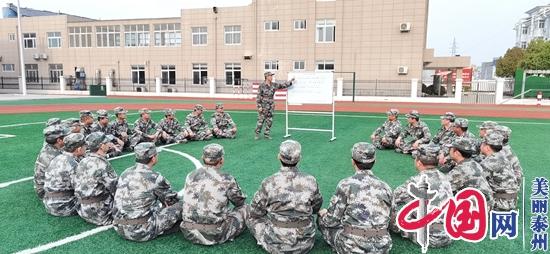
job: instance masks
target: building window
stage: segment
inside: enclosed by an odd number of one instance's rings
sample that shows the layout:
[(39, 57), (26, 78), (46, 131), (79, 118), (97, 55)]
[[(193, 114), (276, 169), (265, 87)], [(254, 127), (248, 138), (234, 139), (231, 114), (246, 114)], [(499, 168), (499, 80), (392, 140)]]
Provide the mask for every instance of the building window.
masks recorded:
[(267, 31), (278, 31), (279, 29), (279, 21), (277, 20), (271, 20), (269, 21), (265, 21), (264, 24), (264, 30)]
[(15, 72), (15, 65), (13, 64), (2, 64), (2, 68), (3, 72)]
[(541, 29), (545, 28), (545, 24), (546, 20), (539, 20), (538, 23), (538, 28)]
[(293, 61), (293, 70), (296, 71), (304, 71), (305, 69), (305, 61), (303, 60), (296, 60), (298, 61)]
[(267, 71), (275, 71), (279, 69), (279, 67), (278, 60), (269, 60), (264, 62), (264, 70)]
[(294, 20), (294, 30), (305, 30), (306, 28), (306, 20)]
[(15, 33), (9, 33), (8, 36), (8, 40), (11, 41), (15, 41), (16, 39)]
[(316, 41), (319, 43), (330, 43), (335, 42), (335, 21), (333, 20), (328, 20), (324, 19), (326, 20), (318, 20), (316, 24)]
[(179, 23), (172, 23), (168, 24), (154, 24), (154, 34), (155, 46), (159, 46), (176, 47), (181, 46), (181, 42), (182, 38), (181, 34), (180, 25)]
[(69, 47), (82, 48), (91, 47), (92, 45), (92, 27), (90, 26), (86, 26), (82, 27), (69, 27)]
[(529, 28), (525, 26), (526, 27), (522, 27), (522, 34), (528, 34), (528, 32)]
[(61, 33), (59, 32), (47, 32), (48, 46), (48, 48), (60, 48), (61, 46)]
[(521, 42), (521, 47), (522, 49), (526, 49), (527, 47), (527, 42)]
[(145, 84), (145, 66), (143, 65), (132, 65), (131, 68), (131, 73), (132, 83), (135, 84)]
[(237, 26), (225, 26), (224, 29), (225, 44), (228, 45), (236, 45), (241, 44), (241, 26), (235, 25)]
[(39, 82), (38, 64), (25, 64), (26, 80), (26, 81), (31, 83), (35, 83)]
[(318, 60), (320, 61), (316, 61), (316, 69), (319, 70), (332, 70), (332, 72), (335, 68), (334, 67), (334, 61), (330, 60)]
[(24, 44), (24, 48), (36, 48), (36, 33), (25, 33), (23, 34)]
[(53, 83), (58, 83), (60, 79), (63, 75), (63, 65), (61, 64), (49, 64), (50, 82)]
[(96, 26), (96, 36), (97, 40), (96, 43), (97, 47), (120, 47), (120, 26), (118, 25), (113, 25), (111, 26)]
[(239, 63), (226, 63), (225, 65), (225, 69), (226, 85), (241, 85), (241, 64)]
[(175, 65), (161, 65), (161, 80), (162, 84), (176, 84), (176, 70)]
[(207, 35), (208, 35), (207, 31), (207, 27), (192, 27), (192, 45), (195, 46), (203, 45), (207, 45)]
[(150, 43), (150, 26), (146, 24), (140, 24), (138, 25), (125, 25), (124, 27), (125, 43), (125, 47), (148, 47)]
[(193, 69), (193, 84), (198, 84), (203, 85), (207, 84), (208, 80), (207, 79), (208, 73), (207, 68), (207, 64), (203, 63), (197, 63), (199, 64), (194, 64), (192, 65)]

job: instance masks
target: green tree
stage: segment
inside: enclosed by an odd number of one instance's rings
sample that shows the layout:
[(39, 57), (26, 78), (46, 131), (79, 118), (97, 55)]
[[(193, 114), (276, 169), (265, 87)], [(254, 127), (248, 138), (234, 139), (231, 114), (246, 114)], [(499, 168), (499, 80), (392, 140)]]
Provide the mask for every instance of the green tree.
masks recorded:
[(542, 40), (535, 40), (530, 43), (525, 52), (525, 56), (521, 62), (520, 67), (524, 69), (535, 70), (550, 70), (550, 42)]
[(517, 68), (519, 67), (521, 62), (524, 59), (525, 51), (526, 50), (516, 47), (507, 50), (504, 56), (499, 58), (496, 63), (496, 76), (501, 77), (513, 77)]

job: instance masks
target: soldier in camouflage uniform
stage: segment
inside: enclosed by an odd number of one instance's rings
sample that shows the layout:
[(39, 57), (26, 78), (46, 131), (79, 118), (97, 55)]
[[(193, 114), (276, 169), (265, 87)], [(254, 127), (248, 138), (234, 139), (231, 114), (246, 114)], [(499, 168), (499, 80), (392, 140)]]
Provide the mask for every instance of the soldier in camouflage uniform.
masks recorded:
[(62, 153), (62, 149), (64, 145), (63, 138), (69, 134), (69, 129), (64, 127), (60, 125), (48, 126), (50, 127), (45, 128), (43, 132), (45, 140), (45, 144), (38, 155), (35, 163), (34, 176), (34, 188), (37, 195), (42, 200), (44, 196), (44, 188), (45, 172), (52, 160), (56, 157)]
[(92, 131), (92, 125), (94, 124), (94, 120), (92, 112), (89, 110), (82, 110), (79, 112), (80, 116), (81, 128), (81, 133), (85, 136), (89, 135)]
[(375, 176), (371, 170), (375, 162), (375, 149), (373, 145), (363, 142), (355, 144), (352, 149), (352, 165), (356, 174), (340, 181), (327, 209), (320, 209), (318, 220), (319, 228), (326, 242), (339, 254), (356, 253), (389, 253), (392, 246), (392, 240), (388, 231), (392, 199), (392, 190), (386, 183)]
[(112, 142), (113, 142), (107, 155), (109, 157), (115, 157), (121, 155), (124, 146), (124, 142), (118, 138), (112, 136), (113, 132), (112, 127), (109, 123), (109, 116), (107, 110), (101, 109), (96, 112), (97, 114), (97, 122), (92, 125), (91, 132), (101, 132), (113, 138)]
[(461, 190), (468, 188), (473, 188), (481, 191), (484, 195), (486, 199), (489, 211), (494, 205), (492, 190), (483, 174), (483, 169), (479, 163), (471, 158), (477, 153), (477, 141), (471, 138), (464, 138), (460, 137), (455, 139), (452, 143), (446, 146), (450, 149), (449, 154), (456, 165), (448, 174), (453, 192), (456, 195)]
[(110, 127), (112, 133), (111, 134), (117, 138), (124, 142), (123, 150), (128, 150), (130, 144), (129, 139), (130, 138), (132, 134), (131, 130), (128, 125), (126, 118), (127, 118), (127, 112), (124, 108), (120, 107), (116, 107), (115, 109), (114, 107), (114, 113), (116, 118), (115, 120), (111, 122)]
[(521, 166), (518, 158), (514, 153), (509, 143), (509, 139), (512, 131), (509, 127), (501, 125), (497, 125), (492, 131), (499, 132), (503, 137), (503, 146), (501, 152), (510, 162), (512, 167), (514, 171), (514, 173), (520, 185), (522, 184), (523, 172), (523, 170)]
[(481, 146), (481, 152), (487, 157), (480, 163), (484, 170), (483, 173), (492, 189), (494, 200), (495, 200), (493, 209), (497, 211), (509, 211), (517, 208), (517, 200), (519, 189), (519, 183), (509, 162), (501, 151), (504, 137), (499, 132), (488, 132), (484, 137)]
[[(185, 238), (197, 244), (208, 245), (220, 244), (232, 240), (243, 232), (246, 227), (245, 222), (247, 218), (247, 213), (248, 207), (245, 203), (246, 197), (234, 177), (228, 173), (221, 172), (221, 169), (224, 164), (224, 151), (222, 146), (218, 144), (210, 144), (204, 147), (202, 157), (204, 166), (189, 173), (186, 178), (183, 196), (182, 222), (180, 226), (182, 232)], [(230, 207), (229, 203), (234, 206)]]
[(453, 124), (455, 121), (456, 117), (454, 113), (452, 112), (446, 112), (445, 115), (444, 115), (440, 117), (441, 121), (441, 126), (438, 130), (437, 134), (433, 137), (432, 142), (435, 144), (442, 146), (446, 145), (451, 143), (455, 135), (454, 136), (453, 128)]
[(396, 109), (391, 109), (386, 112), (388, 120), (385, 121), (383, 125), (377, 128), (372, 134), (370, 138), (374, 146), (379, 149), (394, 149), (396, 140), (399, 136), (401, 132), (401, 124), (398, 119), (399, 111)]
[(178, 139), (184, 139), (196, 141), (201, 140), (210, 140), (212, 137), (212, 132), (208, 125), (208, 122), (204, 118), (203, 113), (205, 109), (202, 105), (196, 104), (193, 109), (193, 112), (188, 114), (185, 121), (184, 130), (181, 135), (179, 135)]
[(80, 133), (72, 133), (64, 138), (64, 152), (53, 159), (52, 161), (46, 170), (45, 176), (44, 187), (45, 193), (43, 202), (48, 213), (55, 216), (68, 216), (76, 214), (76, 211), (79, 205), (78, 201), (74, 193), (74, 186), (72, 182), (72, 178), (75, 170), (78, 165), (78, 159), (86, 154), (86, 148), (84, 135)]
[(486, 134), (487, 131), (495, 128), (495, 127), (499, 124), (493, 121), (485, 121), (480, 125), (478, 126), (479, 130), (479, 136), (482, 140)]
[[(413, 183), (419, 185), (423, 178), (428, 182), (430, 190), (436, 193), (435, 197), (431, 200), (428, 209), (430, 211), (432, 207), (442, 207), (453, 195), (451, 185), (446, 175), (438, 170), (437, 165), (437, 158), (440, 148), (434, 144), (425, 144), (420, 146), (413, 155), (416, 168), (419, 172), (418, 174), (409, 178), (406, 182), (395, 189), (393, 195), (391, 229), (395, 232), (399, 233), (404, 237), (410, 239), (416, 243), (416, 232), (408, 232), (402, 231), (398, 228), (396, 219), (398, 211), (405, 205), (416, 199), (407, 191), (409, 184)], [(429, 234), (429, 246), (437, 248), (447, 246), (452, 244), (452, 240), (447, 234), (444, 229), (444, 216), (440, 216), (430, 225)], [(414, 212), (408, 218), (409, 220), (418, 219)]]
[(109, 150), (112, 145), (113, 136), (99, 132), (94, 132), (86, 137), (86, 144), (91, 153), (80, 162), (75, 171), (72, 179), (76, 197), (80, 206), (77, 211), (81, 218), (90, 223), (98, 225), (109, 225), (112, 221), (112, 216), (111, 212), (113, 205), (114, 194), (116, 189), (117, 179), (117, 175), (106, 157)]
[(406, 114), (407, 119), (408, 123), (407, 127), (403, 130), (401, 132), (395, 143), (396, 148), (395, 151), (399, 153), (409, 154), (413, 151), (417, 149), (420, 144), (426, 144), (430, 142), (431, 138), (431, 134), (429, 129), (425, 122), (420, 121), (420, 115), (418, 111), (413, 110), (408, 114)]
[(285, 89), (293, 85), (294, 78), (287, 82), (282, 83), (278, 83), (272, 82), (273, 77), (274, 73), (269, 72), (265, 72), (264, 75), (265, 81), (261, 84), (259, 86), (256, 100), (258, 112), (257, 126), (255, 132), (255, 139), (258, 140), (265, 121), (264, 138), (271, 139), (270, 135), (270, 131), (272, 124), (272, 120), (275, 107), (274, 96), (276, 90), (281, 89)]
[(76, 118), (69, 118), (64, 120), (60, 123), (64, 126), (70, 129), (71, 133), (81, 133), (81, 130), (80, 119)]
[(45, 127), (53, 126), (56, 125), (61, 124), (61, 119), (59, 118), (51, 118), (46, 121), (46, 125)]
[(214, 137), (219, 138), (235, 138), (237, 131), (237, 127), (231, 117), (228, 113), (224, 112), (223, 104), (219, 103), (216, 106), (216, 111), (213, 115), (212, 113), (211, 122)]
[(158, 161), (157, 150), (154, 143), (148, 142), (139, 143), (135, 148), (136, 164), (123, 172), (120, 176), (117, 185), (114, 199), (113, 216), (113, 224), (117, 233), (126, 239), (134, 241), (147, 241), (155, 238), (160, 235), (173, 232), (178, 223), (181, 219), (182, 204), (178, 201), (177, 192), (172, 190), (169, 182), (161, 175), (152, 168)]
[(164, 112), (165, 118), (159, 122), (158, 127), (161, 132), (159, 139), (159, 143), (164, 144), (169, 144), (174, 143), (178, 141), (178, 135), (182, 130), (182, 128), (175, 116), (176, 113), (175, 110), (170, 109), (166, 109)]
[(301, 146), (298, 142), (291, 140), (286, 140), (280, 146), (279, 159), (282, 165), (280, 171), (263, 180), (253, 199), (247, 225), (258, 244), (271, 253), (307, 253), (313, 248), (316, 230), (313, 215), (318, 213), (323, 201), (315, 177), (300, 171), (297, 166), (301, 158)]
[(139, 109), (140, 117), (134, 124), (133, 134), (130, 140), (130, 150), (134, 149), (136, 145), (142, 142), (151, 142), (156, 143), (161, 132), (158, 128), (157, 124), (152, 120), (150, 115), (151, 111), (146, 108)]
[[(440, 154), (438, 158), (439, 158), (439, 168), (442, 172), (446, 173), (452, 170), (455, 165), (454, 161), (452, 159), (449, 154), (449, 149), (448, 145), (454, 141), (454, 139), (461, 138), (468, 138), (478, 146), (476, 137), (468, 131), (469, 121), (464, 118), (456, 118), (454, 122), (451, 126), (451, 128), (453, 135), (451, 139), (441, 146)], [(477, 161), (478, 159), (479, 151), (475, 150), (472, 158)]]

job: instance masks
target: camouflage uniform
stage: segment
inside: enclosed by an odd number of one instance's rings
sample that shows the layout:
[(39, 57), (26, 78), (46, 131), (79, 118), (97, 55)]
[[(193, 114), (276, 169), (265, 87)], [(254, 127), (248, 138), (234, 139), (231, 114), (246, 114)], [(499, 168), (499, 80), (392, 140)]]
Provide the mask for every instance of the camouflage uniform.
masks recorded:
[[(388, 231), (392, 198), (392, 190), (387, 184), (374, 175), (370, 169), (356, 170), (356, 174), (340, 181), (334, 195), (331, 199), (329, 207), (325, 215), (318, 217), (319, 228), (326, 242), (338, 253), (388, 253), (392, 246), (392, 240)], [(375, 147), (367, 143), (356, 143), (352, 149), (352, 158), (356, 161), (362, 163), (373, 163), (375, 159)]]
[[(267, 84), (265, 81), (259, 85), (258, 90), (256, 101), (258, 109), (263, 109), (258, 113), (257, 126), (255, 131), (256, 135), (259, 135), (265, 122), (264, 136), (269, 136), (272, 124), (272, 120), (275, 107), (274, 96), (276, 90), (281, 89), (286, 89), (294, 84), (291, 82), (278, 83), (272, 82), (271, 84)], [(271, 76), (275, 74), (269, 72), (264, 73), (264, 77)]]
[(176, 142), (178, 139), (178, 134), (182, 131), (182, 127), (177, 119), (170, 119), (167, 117), (171, 115), (175, 116), (175, 111), (171, 109), (167, 109), (166, 111), (165, 109), (165, 118), (160, 121), (158, 125), (158, 129), (163, 132), (159, 139), (159, 141), (163, 143), (168, 144)]
[[(401, 142), (400, 147), (396, 148), (396, 152), (409, 153), (413, 152), (413, 144), (419, 139), (421, 144), (426, 144), (430, 142), (431, 138), (431, 134), (429, 129), (425, 122), (418, 120), (417, 125), (408, 124), (406, 128), (400, 133)], [(414, 118), (419, 119), (419, 115), (418, 111), (414, 110), (407, 114), (406, 113), (407, 118)]]
[[(220, 113), (215, 111), (211, 118), (211, 123), (213, 131), (213, 135), (217, 138), (235, 138), (237, 130), (236, 126), (231, 117), (228, 113), (224, 112)], [(216, 110), (220, 108), (223, 109), (223, 104), (216, 104)]]
[[(245, 203), (246, 196), (242, 192), (240, 187), (234, 177), (227, 173), (223, 173), (214, 165), (223, 159), (224, 154), (223, 147), (217, 144), (209, 144), (203, 148), (203, 158), (206, 165), (189, 173), (186, 178), (183, 196), (182, 222), (180, 226), (182, 232), (185, 238), (197, 244), (210, 245), (219, 244), (233, 239), (244, 231), (246, 227), (245, 223), (248, 207)], [(230, 201), (233, 207), (228, 206)]]
[[(178, 202), (177, 193), (171, 189), (170, 183), (162, 176), (157, 172), (153, 171), (147, 164), (136, 163), (136, 165), (127, 169), (120, 175), (114, 199), (113, 212), (113, 224), (117, 233), (126, 239), (136, 241), (148, 241), (171, 230), (181, 218), (181, 212), (182, 204)], [(149, 142), (139, 143), (135, 148), (136, 159), (141, 160), (149, 159), (158, 154), (155, 145)]]
[[(117, 182), (117, 175), (111, 165), (105, 156), (94, 152), (81, 161), (76, 169), (72, 179), (76, 197), (80, 206), (77, 211), (80, 216), (87, 222), (98, 225), (109, 225), (112, 221), (112, 216), (111, 212), (113, 205), (113, 200)], [(86, 137), (86, 143), (91, 151), (96, 151), (103, 144), (110, 143), (113, 137), (109, 137), (101, 132), (95, 132)]]
[[(152, 139), (145, 135), (153, 135), (157, 137), (160, 133), (157, 124), (151, 119), (145, 121), (141, 116), (134, 124), (133, 134), (130, 140), (130, 149), (132, 149), (138, 144), (142, 142), (157, 142), (156, 138)], [(152, 112), (148, 109), (145, 108), (140, 110), (140, 114), (149, 114)]]
[(118, 118), (118, 114), (126, 114), (127, 112), (124, 108), (120, 107), (116, 107), (115, 109), (114, 107), (114, 113), (117, 118), (113, 121), (110, 123), (111, 135), (112, 135), (121, 140), (125, 143), (123, 149), (128, 148), (130, 144), (129, 139), (132, 135), (132, 130), (129, 128), (128, 123), (125, 119), (120, 119)]
[[(480, 164), (471, 158), (464, 158), (464, 160), (455, 163), (456, 165), (448, 174), (453, 192), (455, 194), (466, 188), (473, 188), (481, 191), (484, 195), (486, 199), (488, 208), (491, 210), (494, 204), (492, 190), (483, 174), (483, 169)], [(477, 142), (470, 138), (456, 138), (451, 144), (447, 145), (449, 148), (453, 148), (473, 155), (476, 151)]]
[[(85, 137), (90, 134), (91, 134), (92, 130), (93, 123), (89, 125), (85, 123), (81, 122), (81, 132)], [(79, 112), (80, 114), (81, 121), (83, 117), (92, 117), (93, 120), (93, 114), (88, 110), (82, 110)]]
[[(428, 183), (431, 191), (435, 191), (436, 195), (430, 202), (428, 210), (432, 209), (429, 207), (442, 207), (453, 195), (451, 185), (446, 175), (438, 170), (436, 166), (421, 171), (416, 175), (409, 178), (406, 182), (395, 189), (393, 195), (391, 227), (392, 231), (400, 233), (403, 237), (411, 239), (416, 244), (416, 232), (408, 232), (402, 231), (397, 227), (396, 220), (397, 213), (405, 205), (416, 198), (412, 196), (407, 191), (409, 184), (413, 183), (418, 185), (424, 176)], [(429, 236), (429, 246), (437, 248), (446, 246), (452, 244), (452, 240), (447, 234), (444, 229), (444, 216), (440, 216), (430, 225)], [(440, 148), (433, 143), (428, 145), (421, 145), (414, 154), (415, 158), (426, 164), (437, 164), (437, 158)], [(412, 213), (408, 219), (416, 219), (416, 213)]]
[[(509, 161), (504, 157), (503, 153), (495, 152), (486, 157), (481, 163), (484, 170), (483, 173), (492, 189), (495, 201), (493, 209), (499, 211), (509, 211), (517, 208), (517, 198), (519, 190), (519, 184)], [(489, 145), (503, 145), (503, 136), (495, 132), (489, 132), (484, 138), (482, 143)]]
[[(45, 144), (38, 155), (35, 163), (34, 176), (34, 188), (37, 195), (42, 200), (44, 196), (44, 186), (45, 174), (46, 170), (53, 159), (63, 152), (52, 144), (46, 143)], [(50, 143), (54, 143), (55, 139), (62, 138), (69, 134), (69, 129), (63, 127), (59, 125), (55, 126), (50, 126), (44, 129), (43, 133), (46, 140), (50, 141)]]
[(494, 128), (494, 131), (501, 133), (501, 134), (504, 138), (503, 146), (501, 151), (500, 151), (510, 162), (516, 176), (518, 182), (521, 186), (523, 174), (523, 170), (520, 164), (518, 157), (514, 154), (510, 145), (508, 141), (512, 132), (510, 128), (506, 126), (499, 125)]
[(449, 127), (445, 127), (442, 123), (442, 125), (438, 130), (437, 134), (433, 137), (432, 142), (435, 144), (442, 146), (448, 144), (450, 144), (454, 138), (455, 135), (453, 131), (453, 124), (456, 118), (454, 113), (452, 112), (446, 112), (444, 116), (439, 117), (443, 120), (444, 119), (449, 120), (450, 124)]
[[(251, 204), (250, 216), (246, 223), (248, 227), (258, 244), (271, 253), (307, 253), (312, 249), (315, 239), (315, 227), (313, 215), (318, 213), (323, 201), (316, 180), (313, 176), (299, 171), (297, 166), (291, 167), (282, 166), (280, 171), (269, 177), (264, 179)], [(286, 164), (296, 164), (300, 160), (301, 146), (297, 141), (288, 140), (281, 143), (279, 156), (281, 161)]]
[(64, 127), (69, 128), (72, 133), (80, 133), (80, 128), (81, 128), (80, 124), (80, 120), (77, 118), (70, 118), (63, 120), (61, 123)]
[[(454, 129), (459, 128), (468, 128), (469, 124), (468, 120), (464, 118), (456, 118), (454, 122), (451, 126), (451, 130), (453, 131), (453, 137), (441, 146), (440, 155), (444, 157), (444, 162), (442, 165), (440, 162), (439, 167), (440, 171), (447, 173), (453, 169), (456, 164), (449, 155), (449, 149), (448, 145), (450, 145), (455, 139), (460, 138), (466, 138), (470, 139), (474, 142), (477, 148), (477, 140), (475, 136), (468, 131), (464, 132), (458, 135)], [(473, 150), (473, 157), (471, 157), (475, 159), (478, 157), (479, 151), (477, 150)]]
[(56, 125), (61, 124), (61, 119), (59, 118), (50, 118), (46, 121), (46, 125), (45, 127), (53, 126)]
[(76, 214), (76, 211), (79, 205), (78, 201), (74, 194), (74, 187), (72, 183), (72, 178), (75, 170), (78, 164), (76, 156), (71, 152), (80, 147), (85, 145), (84, 135), (79, 133), (74, 133), (64, 137), (64, 152), (60, 155), (54, 158), (46, 170), (44, 186), (45, 193), (43, 202), (48, 213), (55, 216), (68, 216)]
[(184, 129), (189, 133), (191, 132), (195, 134), (193, 137), (189, 136), (188, 139), (197, 141), (198, 140), (207, 140), (211, 139), (212, 135), (211, 129), (209, 128), (208, 123), (204, 118), (202, 113), (199, 115), (195, 115), (194, 112), (199, 111), (204, 111), (204, 106), (196, 104), (192, 112), (187, 115), (185, 122)]
[[(374, 146), (379, 149), (383, 149), (387, 148), (391, 149), (395, 148), (395, 142), (401, 132), (402, 127), (400, 122), (397, 118), (400, 112), (396, 109), (390, 109), (387, 113), (388, 116), (392, 115), (396, 117), (395, 121), (386, 120), (383, 125), (379, 127), (374, 131), (372, 135), (376, 137), (372, 140)], [(382, 141), (384, 138), (386, 141), (384, 144)]]

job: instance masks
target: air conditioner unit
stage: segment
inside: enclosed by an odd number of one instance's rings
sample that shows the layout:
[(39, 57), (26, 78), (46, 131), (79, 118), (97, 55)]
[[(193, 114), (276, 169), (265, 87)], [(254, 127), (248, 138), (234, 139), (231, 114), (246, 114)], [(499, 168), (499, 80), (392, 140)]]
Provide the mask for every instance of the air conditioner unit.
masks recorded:
[(408, 67), (406, 66), (398, 66), (398, 74), (400, 75), (404, 75), (408, 74)]
[(48, 55), (44, 53), (40, 55), (41, 59), (46, 60), (48, 59)]
[(403, 22), (405, 23), (401, 23), (400, 26), (400, 31), (403, 32), (409, 32), (411, 29), (411, 23), (409, 22)]
[(38, 60), (40, 59), (40, 55), (38, 54), (33, 54), (33, 59)]
[(250, 55), (245, 55), (243, 56), (244, 60), (251, 60), (252, 58), (252, 56)]

